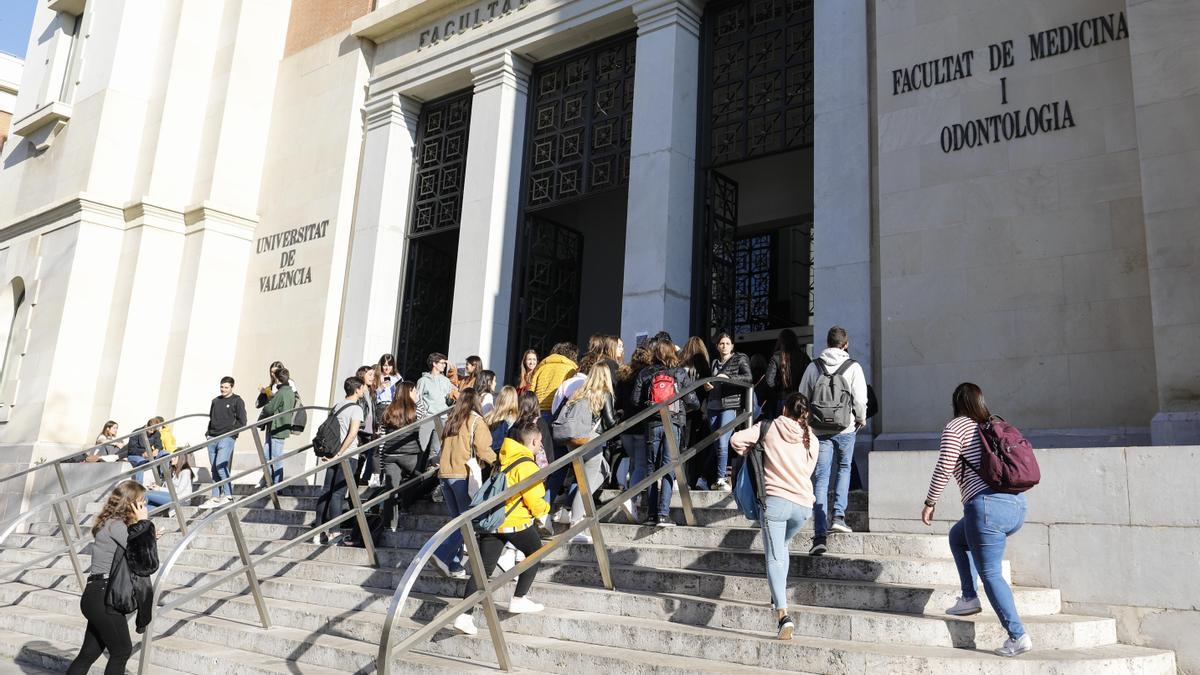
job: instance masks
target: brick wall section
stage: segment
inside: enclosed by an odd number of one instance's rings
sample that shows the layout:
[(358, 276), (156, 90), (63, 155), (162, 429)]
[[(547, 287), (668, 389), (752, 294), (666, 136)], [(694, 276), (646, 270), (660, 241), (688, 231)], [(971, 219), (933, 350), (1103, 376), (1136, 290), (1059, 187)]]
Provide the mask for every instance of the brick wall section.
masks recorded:
[(289, 56), (331, 36), (348, 29), (353, 20), (368, 13), (373, 8), (374, 0), (293, 0), (292, 4), (284, 55)]

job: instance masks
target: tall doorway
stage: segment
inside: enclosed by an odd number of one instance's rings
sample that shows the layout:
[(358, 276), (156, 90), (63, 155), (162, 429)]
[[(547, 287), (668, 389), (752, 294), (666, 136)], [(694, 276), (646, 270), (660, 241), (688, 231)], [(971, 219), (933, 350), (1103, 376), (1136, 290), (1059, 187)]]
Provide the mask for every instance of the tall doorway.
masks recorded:
[(472, 92), (467, 90), (427, 103), (422, 107), (417, 130), (415, 178), (413, 188), (413, 208), (409, 221), (406, 257), (396, 355), (398, 368), (408, 379), (415, 380), (425, 369), (428, 353), (446, 350), (449, 339), (461, 215), (463, 178), (465, 170), (471, 109)]
[(762, 357), (769, 357), (778, 334), (784, 329), (795, 330), (802, 343), (812, 344), (812, 223), (813, 167), (812, 144), (813, 99), (812, 76), (812, 0), (716, 0), (706, 6), (702, 22), (702, 33), (697, 192), (692, 325), (702, 335), (730, 332), (739, 348), (765, 367)]
[(522, 220), (515, 264), (517, 270), (509, 345), (509, 372), (520, 372), (517, 363), (526, 349), (534, 349), (543, 357), (556, 342), (567, 341), (583, 344), (591, 333), (619, 333), (621, 313), (636, 35), (628, 32), (535, 65), (532, 75), (522, 183)]

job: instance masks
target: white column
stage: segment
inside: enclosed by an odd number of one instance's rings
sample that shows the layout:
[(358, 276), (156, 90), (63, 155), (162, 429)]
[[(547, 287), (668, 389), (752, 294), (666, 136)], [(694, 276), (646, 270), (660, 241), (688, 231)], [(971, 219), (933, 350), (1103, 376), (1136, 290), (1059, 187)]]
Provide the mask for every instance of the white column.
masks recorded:
[(457, 363), (472, 354), (478, 354), (487, 368), (496, 371), (499, 381), (503, 381), (508, 336), (521, 174), (530, 69), (529, 64), (507, 50), (493, 60), (471, 69), (474, 85), (459, 239), (459, 247), (448, 355)]
[(700, 8), (695, 4), (673, 0), (645, 0), (633, 6), (638, 25), (622, 305), (621, 335), (630, 350), (637, 333), (653, 333), (666, 328), (677, 340), (687, 336), (690, 320), (690, 303), (695, 171)]
[(395, 92), (366, 103), (366, 128), (359, 184), (358, 200), (352, 236), (335, 381), (350, 374), (360, 365), (375, 362), (381, 354), (394, 351), (400, 299), (401, 276), (406, 262), (403, 257), (407, 222), (411, 206), (411, 186), (419, 105)]
[[(849, 331), (851, 352), (873, 384), (872, 352), (871, 207), (872, 203), (868, 66), (867, 4), (865, 0), (814, 3), (814, 222), (814, 355), (825, 348), (827, 330), (837, 324)], [(865, 454), (871, 443), (871, 433), (860, 433), (855, 447), (862, 478), (866, 478)]]

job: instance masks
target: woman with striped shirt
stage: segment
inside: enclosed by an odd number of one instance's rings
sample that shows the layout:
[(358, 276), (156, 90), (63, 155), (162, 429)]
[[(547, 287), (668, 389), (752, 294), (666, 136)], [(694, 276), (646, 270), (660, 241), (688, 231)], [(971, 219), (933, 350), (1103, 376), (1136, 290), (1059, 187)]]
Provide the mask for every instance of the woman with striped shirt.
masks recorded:
[(1003, 656), (1014, 656), (1032, 650), (1032, 644), (1017, 613), (1012, 589), (1001, 575), (1006, 539), (1022, 527), (1027, 512), (1024, 494), (1007, 494), (994, 492), (978, 474), (982, 448), (979, 426), (991, 418), (981, 389), (973, 383), (962, 383), (954, 391), (952, 401), (954, 417), (943, 430), (939, 458), (934, 470), (921, 518), (926, 525), (932, 524), (936, 504), (951, 475), (956, 479), (962, 499), (964, 516), (949, 530), (950, 545), (960, 579), (962, 594), (946, 613), (957, 616), (980, 613), (981, 607), (975, 581), (977, 570), (989, 601), (1010, 637), (995, 653)]

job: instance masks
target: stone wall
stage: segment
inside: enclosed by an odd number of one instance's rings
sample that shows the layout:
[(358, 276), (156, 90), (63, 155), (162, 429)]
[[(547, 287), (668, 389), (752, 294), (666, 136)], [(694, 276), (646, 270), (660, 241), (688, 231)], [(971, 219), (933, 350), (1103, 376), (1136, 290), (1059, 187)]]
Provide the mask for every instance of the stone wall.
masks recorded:
[[(1167, 446), (1039, 450), (1042, 483), (1028, 493), (1028, 514), (1025, 526), (1009, 540), (1007, 556), (1012, 562), (1013, 582), (1022, 585), (1060, 588), (1066, 612), (1111, 616), (1118, 620), (1118, 636), (1122, 642), (1176, 650), (1181, 672), (1200, 674), (1200, 544), (1200, 446)], [(948, 487), (939, 503), (933, 528), (926, 528), (918, 519), (937, 455), (935, 451), (873, 452), (871, 463), (870, 530), (879, 532), (945, 532), (963, 514), (957, 487)]]
[[(954, 386), (965, 379), (979, 383), (995, 409), (1030, 429), (1148, 428), (1156, 410), (1156, 375), (1138, 147), (1128, 38), (1035, 60), (1029, 35), (1101, 16), (1120, 16), (1126, 8), (1124, 0), (1064, 0), (1060, 2), (957, 3), (887, 0), (876, 3), (876, 94), (879, 153), (879, 262), (881, 270), (882, 431), (887, 434), (937, 431)], [(941, 146), (945, 129), (1006, 113), (1020, 113), (1054, 103), (1070, 105), (1073, 126), (947, 151)], [(896, 84), (896, 72), (972, 51), (971, 71), (930, 74), (930, 80), (952, 80), (910, 91)], [(1011, 39), (1012, 66), (990, 70), (989, 47)]]

